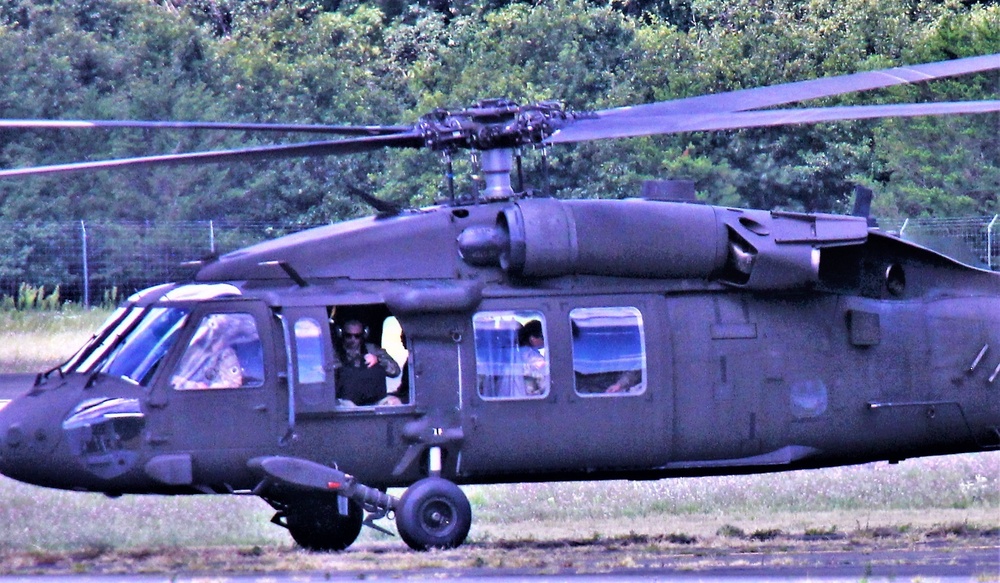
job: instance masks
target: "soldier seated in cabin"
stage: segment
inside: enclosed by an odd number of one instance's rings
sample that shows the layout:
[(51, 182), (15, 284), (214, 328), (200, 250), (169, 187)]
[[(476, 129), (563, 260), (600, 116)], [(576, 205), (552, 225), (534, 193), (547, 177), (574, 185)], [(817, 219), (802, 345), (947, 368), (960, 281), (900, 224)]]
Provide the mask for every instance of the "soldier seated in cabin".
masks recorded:
[(338, 342), (335, 347), (335, 361), (337, 397), (341, 406), (371, 406), (380, 404), (387, 398), (385, 378), (394, 378), (400, 374), (400, 367), (385, 350), (367, 341), (367, 330), (363, 323), (357, 320), (349, 320), (343, 324)]
[(523, 385), (519, 392), (526, 396), (543, 395), (548, 394), (549, 384), (548, 364), (545, 355), (545, 345), (542, 322), (538, 320), (531, 320), (520, 329), (518, 335), (518, 354), (523, 367)]

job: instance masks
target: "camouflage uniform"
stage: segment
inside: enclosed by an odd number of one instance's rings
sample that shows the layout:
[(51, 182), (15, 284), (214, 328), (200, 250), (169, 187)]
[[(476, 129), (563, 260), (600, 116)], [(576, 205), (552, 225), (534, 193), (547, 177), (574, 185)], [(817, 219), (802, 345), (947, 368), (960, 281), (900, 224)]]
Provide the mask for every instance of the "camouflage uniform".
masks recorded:
[(400, 374), (401, 370), (398, 364), (385, 350), (371, 343), (365, 343), (365, 351), (363, 352), (358, 348), (352, 351), (345, 346), (343, 356), (335, 351), (334, 367), (350, 366), (358, 368), (367, 366), (364, 358), (365, 354), (371, 354), (377, 357), (378, 363), (384, 370), (387, 377), (394, 378)]
[(238, 342), (253, 342), (259, 347), (260, 342), (252, 317), (247, 314), (235, 313), (233, 314), (213, 314), (206, 317), (202, 322), (182, 358), (172, 382), (173, 387), (177, 389), (240, 388), (244, 383), (243, 369), (234, 346)]

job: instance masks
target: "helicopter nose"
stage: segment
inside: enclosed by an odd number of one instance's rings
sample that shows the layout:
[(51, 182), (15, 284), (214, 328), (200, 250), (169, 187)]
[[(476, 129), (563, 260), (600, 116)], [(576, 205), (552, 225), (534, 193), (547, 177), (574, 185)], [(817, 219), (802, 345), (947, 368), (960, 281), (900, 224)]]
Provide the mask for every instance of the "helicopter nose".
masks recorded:
[[(0, 473), (23, 482), (55, 488), (107, 491), (125, 487), (128, 480), (122, 477), (139, 466), (140, 460), (139, 448), (144, 421), (138, 399), (106, 396), (82, 398), (65, 414), (56, 413), (65, 409), (30, 396), (17, 399), (0, 412)], [(80, 396), (70, 392), (68, 398), (59, 400), (61, 405)]]
[(19, 403), (19, 398), (0, 409), (0, 473), (20, 481), (37, 484), (48, 480), (52, 471), (46, 469), (60, 466), (62, 462), (55, 464), (51, 463), (51, 455), (61, 440), (61, 432), (57, 425), (53, 426), (44, 411), (38, 411)]

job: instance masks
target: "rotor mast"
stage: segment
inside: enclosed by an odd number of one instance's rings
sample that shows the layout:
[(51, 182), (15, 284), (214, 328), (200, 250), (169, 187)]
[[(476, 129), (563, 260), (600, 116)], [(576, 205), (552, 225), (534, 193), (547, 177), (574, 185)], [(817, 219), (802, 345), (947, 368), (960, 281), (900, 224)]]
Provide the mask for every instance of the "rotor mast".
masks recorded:
[(485, 185), (481, 195), (485, 198), (505, 198), (513, 195), (514, 191), (511, 185), (511, 176), (513, 157), (513, 148), (501, 148), (482, 152), (480, 157), (483, 176)]

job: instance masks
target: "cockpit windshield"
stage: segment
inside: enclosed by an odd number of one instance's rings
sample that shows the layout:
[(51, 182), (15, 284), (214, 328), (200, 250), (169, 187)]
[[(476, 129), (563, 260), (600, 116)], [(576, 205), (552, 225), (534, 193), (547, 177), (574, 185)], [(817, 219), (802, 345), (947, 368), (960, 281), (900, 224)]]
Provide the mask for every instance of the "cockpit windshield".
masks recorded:
[(136, 320), (141, 316), (143, 308), (131, 307), (119, 307), (101, 327), (98, 331), (77, 354), (68, 361), (64, 368), (63, 372), (88, 372), (106, 355), (110, 348), (118, 343)]
[[(240, 290), (229, 284), (191, 284), (176, 286), (165, 284), (138, 292), (129, 298), (124, 306), (118, 308), (86, 345), (62, 367), (62, 373), (88, 373), (98, 372), (118, 377), (146, 387), (159, 365), (174, 344), (190, 313), (190, 308), (168, 305), (174, 302), (186, 302), (240, 295)], [(144, 307), (136, 305), (150, 300), (169, 304)]]
[(77, 372), (99, 372), (124, 379), (139, 385), (147, 385), (164, 357), (176, 341), (190, 311), (187, 307), (167, 307), (158, 306), (147, 308), (132, 307), (129, 312), (119, 319), (115, 329), (105, 336), (100, 346), (90, 352), (84, 360), (74, 367)]

